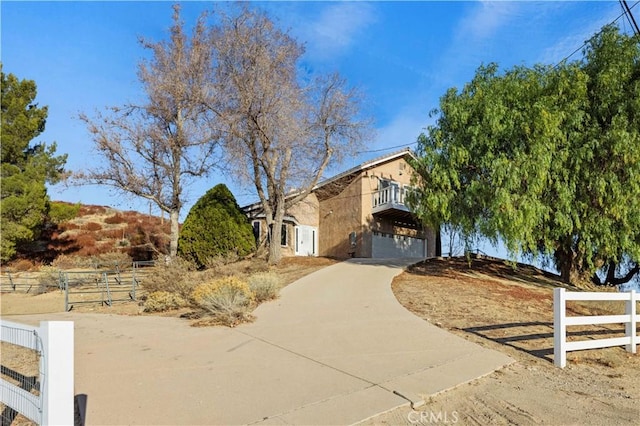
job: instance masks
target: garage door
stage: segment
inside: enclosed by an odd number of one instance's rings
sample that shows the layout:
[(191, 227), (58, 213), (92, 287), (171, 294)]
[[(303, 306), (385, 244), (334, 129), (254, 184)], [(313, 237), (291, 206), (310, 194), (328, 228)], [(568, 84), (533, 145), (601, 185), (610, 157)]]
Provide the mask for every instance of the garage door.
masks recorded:
[(381, 233), (374, 233), (372, 241), (372, 258), (426, 258), (426, 240), (418, 238), (406, 236)]

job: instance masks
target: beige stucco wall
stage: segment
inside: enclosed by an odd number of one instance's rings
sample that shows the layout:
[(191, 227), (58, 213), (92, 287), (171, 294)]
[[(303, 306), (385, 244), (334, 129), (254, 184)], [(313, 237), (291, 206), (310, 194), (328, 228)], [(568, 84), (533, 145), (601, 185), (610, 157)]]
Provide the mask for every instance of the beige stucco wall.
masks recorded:
[(306, 225), (315, 227), (319, 227), (319, 205), (318, 200), (315, 194), (311, 193), (303, 200), (296, 204), (287, 211), (286, 215), (292, 217), (297, 221), (299, 225)]
[[(423, 237), (424, 233), (414, 230), (395, 226), (387, 221), (374, 218), (372, 214), (373, 204), (373, 194), (378, 188), (378, 183), (380, 179), (392, 180), (404, 185), (411, 185), (411, 175), (413, 170), (402, 157), (393, 161), (382, 164), (362, 172), (343, 192), (332, 198), (320, 202), (320, 227), (319, 231), (320, 255), (342, 258), (351, 256), (358, 257), (371, 257), (371, 243), (372, 231)], [(350, 232), (357, 232), (356, 249), (351, 248), (349, 237)]]
[[(315, 194), (310, 195), (287, 211), (287, 216), (293, 218), (298, 224), (318, 227), (318, 255), (340, 258), (357, 257), (371, 257), (371, 240), (373, 231), (427, 238), (427, 256), (435, 256), (435, 232), (428, 229), (421, 231), (396, 226), (388, 220), (376, 218), (372, 215), (373, 203), (373, 193), (377, 191), (380, 178), (391, 180), (404, 185), (410, 185), (413, 170), (403, 157), (390, 162), (378, 165), (359, 174), (342, 192), (331, 198), (319, 202)], [(284, 256), (295, 256), (295, 236), (294, 223), (287, 220), (287, 246), (282, 248)], [(352, 247), (350, 241), (351, 232), (356, 232), (356, 247)], [(264, 220), (261, 231), (266, 232)]]
[[(362, 197), (362, 189), (361, 178), (357, 178), (346, 187), (341, 193), (329, 199), (320, 202), (319, 215), (319, 255), (340, 258), (346, 258), (351, 256), (353, 251), (349, 239), (350, 232), (357, 232), (360, 239), (362, 224), (362, 207), (360, 201)], [(362, 256), (356, 251), (353, 255), (356, 257)], [(359, 240), (356, 247), (361, 247), (362, 245)]]

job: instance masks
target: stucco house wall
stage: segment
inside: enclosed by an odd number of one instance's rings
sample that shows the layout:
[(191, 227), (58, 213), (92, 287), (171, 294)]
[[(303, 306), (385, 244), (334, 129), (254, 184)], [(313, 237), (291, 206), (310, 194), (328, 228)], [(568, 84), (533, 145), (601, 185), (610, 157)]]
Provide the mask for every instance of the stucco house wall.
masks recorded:
[[(404, 196), (405, 188), (411, 185), (413, 170), (406, 159), (411, 153), (407, 151), (400, 151), (351, 169), (320, 184), (303, 200), (288, 210), (285, 217), (286, 235), (286, 245), (282, 246), (283, 256), (296, 256), (296, 226), (303, 225), (314, 228), (317, 241), (316, 255), (340, 258), (357, 257), (372, 257), (375, 249), (379, 255), (389, 253), (379, 247), (386, 247), (396, 239), (402, 244), (412, 241), (415, 246), (416, 240), (408, 237), (426, 238), (426, 256), (435, 256), (436, 231), (421, 227), (402, 202), (400, 206), (392, 205), (381, 201), (379, 190), (383, 181), (391, 181), (397, 186)], [(266, 236), (266, 223), (263, 216), (256, 215), (252, 220), (261, 222), (261, 237)], [(374, 215), (374, 194), (379, 202)], [(409, 252), (412, 256), (417, 255), (413, 250)], [(301, 238), (301, 241), (309, 241), (309, 238)]]

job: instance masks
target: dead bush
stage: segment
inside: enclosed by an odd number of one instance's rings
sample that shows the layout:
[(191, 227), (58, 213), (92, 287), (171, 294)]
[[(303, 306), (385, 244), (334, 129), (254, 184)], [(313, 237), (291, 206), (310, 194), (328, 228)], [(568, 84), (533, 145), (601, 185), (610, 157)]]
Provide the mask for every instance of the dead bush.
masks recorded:
[(39, 268), (38, 281), (39, 286), (36, 290), (36, 294), (41, 294), (53, 290), (58, 289), (60, 285), (60, 271), (58, 268), (51, 266), (43, 266)]
[(149, 292), (163, 291), (177, 294), (185, 300), (189, 300), (194, 287), (199, 283), (193, 281), (197, 279), (195, 272), (195, 267), (192, 263), (180, 258), (175, 258), (167, 263), (160, 263), (155, 266), (149, 274), (144, 283), (144, 288)]
[(236, 277), (226, 277), (211, 282), (198, 285), (193, 292), (192, 297), (196, 304), (207, 312), (212, 318), (217, 323), (232, 327), (242, 322), (245, 322), (251, 319), (250, 313), (254, 302), (254, 296), (246, 282)]
[(144, 303), (144, 312), (162, 312), (181, 308), (187, 306), (187, 302), (178, 294), (165, 291), (155, 291), (148, 295)]
[(105, 218), (104, 221), (107, 224), (119, 224), (127, 221), (126, 220), (120, 213), (116, 213), (115, 215)]
[(230, 252), (223, 255), (209, 256), (205, 261), (205, 269), (211, 269), (217, 270), (227, 265), (237, 262), (240, 258), (236, 252)]
[(92, 232), (99, 231), (103, 229), (102, 225), (98, 224), (100, 223), (92, 222), (90, 222), (86, 224), (85, 229)]
[(279, 275), (274, 272), (258, 272), (248, 277), (248, 284), (250, 289), (253, 293), (257, 303), (262, 303), (262, 302), (275, 299), (279, 296), (279, 292), (282, 284)]
[(121, 270), (127, 268), (131, 268), (133, 262), (130, 256), (126, 253), (119, 251), (111, 251), (102, 253), (94, 257), (92, 260), (96, 265), (101, 266), (109, 267), (110, 268), (119, 267)]
[(85, 232), (78, 234), (76, 237), (76, 244), (81, 248), (90, 247), (94, 247), (96, 244), (95, 235), (94, 235), (90, 233)]
[(12, 271), (22, 272), (23, 271), (28, 271), (34, 268), (35, 264), (31, 261), (26, 259), (20, 259), (11, 263), (9, 269)]
[(51, 266), (57, 269), (87, 268), (91, 268), (91, 259), (82, 256), (72, 255), (60, 254), (51, 262)]

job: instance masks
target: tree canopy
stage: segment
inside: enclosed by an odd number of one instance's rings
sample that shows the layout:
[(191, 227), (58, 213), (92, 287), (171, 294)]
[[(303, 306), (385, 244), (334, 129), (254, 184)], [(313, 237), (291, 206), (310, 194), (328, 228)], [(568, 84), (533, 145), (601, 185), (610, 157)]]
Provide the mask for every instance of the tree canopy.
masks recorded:
[(232, 253), (242, 256), (246, 256), (254, 251), (256, 243), (252, 227), (247, 217), (240, 209), (233, 195), (224, 184), (220, 184), (211, 189), (194, 204), (184, 222), (179, 239), (178, 254), (200, 267), (206, 266), (208, 261), (218, 256), (225, 256)]
[(48, 111), (46, 107), (39, 107), (35, 100), (37, 94), (36, 83), (31, 80), (20, 80), (14, 75), (1, 73), (1, 172), (2, 178), (0, 202), (1, 218), (1, 245), (0, 258), (4, 261), (11, 259), (15, 254), (19, 245), (33, 240), (39, 236), (39, 232), (47, 213), (49, 202), (45, 183), (57, 183), (61, 177), (67, 155), (55, 156), (56, 144), (47, 145), (43, 142), (32, 143), (44, 130)]
[(541, 65), (530, 67), (518, 66), (503, 72), (494, 64), (480, 67), (472, 81), (459, 90), (452, 88), (441, 98), (436, 123), (419, 137), (419, 160), (415, 163), (420, 176), (420, 190), (414, 201), (415, 209), (424, 220), (433, 225), (449, 222), (467, 234), (484, 236), (495, 242), (500, 238), (513, 255), (523, 254), (552, 260), (566, 281), (588, 277), (600, 284), (619, 284), (638, 274), (640, 258), (640, 47), (638, 38), (624, 35), (615, 26), (606, 26), (587, 43), (580, 60), (555, 66)]

